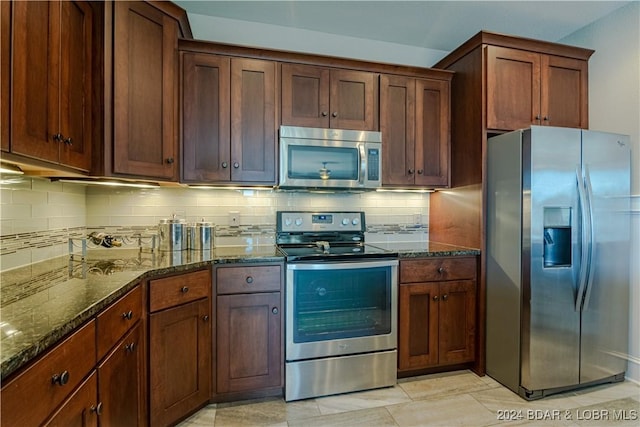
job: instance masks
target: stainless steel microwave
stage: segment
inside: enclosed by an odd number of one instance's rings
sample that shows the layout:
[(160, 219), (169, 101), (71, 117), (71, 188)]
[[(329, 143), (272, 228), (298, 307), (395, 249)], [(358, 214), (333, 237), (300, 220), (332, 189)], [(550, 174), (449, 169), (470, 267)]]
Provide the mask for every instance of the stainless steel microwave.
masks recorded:
[(280, 163), (279, 188), (285, 188), (372, 190), (381, 186), (381, 132), (280, 126)]

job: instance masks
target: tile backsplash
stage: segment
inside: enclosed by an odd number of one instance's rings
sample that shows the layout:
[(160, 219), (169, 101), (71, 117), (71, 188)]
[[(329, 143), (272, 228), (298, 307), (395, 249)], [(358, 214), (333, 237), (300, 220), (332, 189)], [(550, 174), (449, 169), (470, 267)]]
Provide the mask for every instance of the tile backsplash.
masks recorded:
[[(426, 239), (429, 219), (429, 193), (370, 192), (362, 193), (338, 193), (330, 194), (244, 189), (210, 189), (162, 187), (155, 189), (142, 189), (119, 187), (101, 187), (57, 182), (41, 178), (20, 177), (14, 178), (2, 177), (0, 185), (0, 270), (6, 270), (68, 253), (68, 238), (86, 234), (87, 229), (128, 230), (149, 229), (155, 227), (161, 219), (176, 216), (190, 222), (203, 218), (215, 224), (220, 229), (218, 244), (230, 245), (235, 242), (229, 220), (230, 212), (239, 215), (241, 232), (255, 227), (263, 231), (275, 229), (275, 218), (277, 210), (365, 210), (368, 227), (374, 227), (377, 236), (383, 226), (420, 226), (419, 238)], [(260, 238), (261, 243), (272, 243), (272, 238)]]

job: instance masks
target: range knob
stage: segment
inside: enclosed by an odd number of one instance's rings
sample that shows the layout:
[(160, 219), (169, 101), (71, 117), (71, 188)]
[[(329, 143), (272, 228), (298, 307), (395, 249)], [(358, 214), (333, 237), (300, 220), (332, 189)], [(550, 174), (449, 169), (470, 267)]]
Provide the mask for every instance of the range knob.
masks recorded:
[(286, 218), (285, 221), (284, 220), (286, 226), (290, 226), (292, 223), (293, 222), (291, 218)]
[(358, 218), (354, 218), (352, 221), (352, 224), (355, 226), (359, 224), (359, 220)]
[(295, 221), (295, 225), (297, 226), (301, 226), (303, 223), (303, 219), (301, 218), (297, 218)]
[(348, 218), (343, 218), (341, 223), (342, 223), (343, 226), (345, 226), (349, 224), (350, 222)]

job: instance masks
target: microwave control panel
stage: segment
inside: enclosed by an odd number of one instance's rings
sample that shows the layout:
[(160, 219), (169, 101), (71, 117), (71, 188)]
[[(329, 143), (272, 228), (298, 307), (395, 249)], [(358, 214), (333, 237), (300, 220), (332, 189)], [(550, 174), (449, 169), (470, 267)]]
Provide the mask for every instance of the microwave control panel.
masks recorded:
[(367, 178), (371, 181), (376, 181), (380, 180), (380, 150), (376, 148), (369, 148), (367, 153), (368, 169), (368, 174)]

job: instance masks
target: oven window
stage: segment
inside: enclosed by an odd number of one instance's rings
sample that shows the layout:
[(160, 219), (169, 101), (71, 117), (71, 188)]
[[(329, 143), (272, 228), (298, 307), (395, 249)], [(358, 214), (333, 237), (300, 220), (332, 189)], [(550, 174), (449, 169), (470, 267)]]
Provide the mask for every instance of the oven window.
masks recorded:
[(387, 334), (391, 332), (391, 287), (390, 268), (385, 267), (339, 270), (299, 270), (294, 273), (294, 288), (293, 339), (295, 343), (322, 341), (336, 339)]
[(359, 156), (357, 148), (296, 145), (290, 145), (288, 148), (288, 156), (289, 160), (288, 169), (288, 177), (296, 179), (349, 180), (358, 180), (359, 172)]

